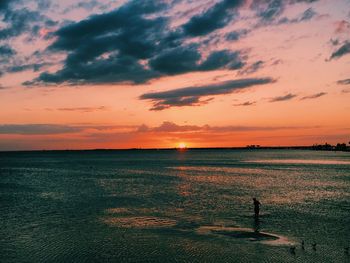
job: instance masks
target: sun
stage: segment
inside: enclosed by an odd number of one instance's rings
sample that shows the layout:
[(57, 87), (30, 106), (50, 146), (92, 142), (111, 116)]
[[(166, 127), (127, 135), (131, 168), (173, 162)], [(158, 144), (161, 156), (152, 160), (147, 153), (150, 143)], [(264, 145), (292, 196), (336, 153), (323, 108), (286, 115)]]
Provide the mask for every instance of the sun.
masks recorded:
[(186, 143), (182, 142), (181, 141), (178, 145), (178, 148), (181, 149), (186, 149), (187, 147)]

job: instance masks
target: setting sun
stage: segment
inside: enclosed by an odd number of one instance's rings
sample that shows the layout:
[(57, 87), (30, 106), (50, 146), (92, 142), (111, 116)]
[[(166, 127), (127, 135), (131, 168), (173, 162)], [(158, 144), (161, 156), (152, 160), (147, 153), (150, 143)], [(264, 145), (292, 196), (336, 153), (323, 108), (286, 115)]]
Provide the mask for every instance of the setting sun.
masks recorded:
[(181, 149), (186, 149), (187, 147), (186, 143), (182, 142), (178, 144), (178, 148)]

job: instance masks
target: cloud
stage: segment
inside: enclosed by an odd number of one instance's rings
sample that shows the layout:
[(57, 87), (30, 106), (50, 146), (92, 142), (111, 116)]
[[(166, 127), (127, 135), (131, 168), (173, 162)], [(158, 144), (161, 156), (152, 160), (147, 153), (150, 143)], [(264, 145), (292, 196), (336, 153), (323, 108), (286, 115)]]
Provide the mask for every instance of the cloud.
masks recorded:
[(25, 71), (29, 70), (33, 70), (35, 72), (39, 71), (42, 68), (51, 64), (47, 63), (32, 63), (34, 64), (29, 64), (15, 65), (11, 66), (7, 68), (6, 67), (6, 72), (9, 73), (13, 73)]
[(107, 5), (103, 4), (102, 4), (96, 0), (90, 0), (88, 1), (84, 0), (86, 1), (81, 1), (73, 4), (65, 8), (63, 11), (64, 14), (74, 10), (77, 9), (84, 9), (88, 11), (92, 11), (93, 9), (98, 8), (102, 10), (103, 9), (107, 7)]
[(82, 131), (82, 128), (78, 127), (70, 126), (66, 125), (46, 124), (2, 124), (4, 125), (0, 125), (0, 134), (11, 134), (32, 135), (44, 135), (55, 134), (74, 133)]
[(150, 65), (154, 70), (171, 75), (176, 74), (184, 73), (194, 71), (208, 71), (222, 68), (235, 69), (241, 68), (243, 64), (239, 55), (239, 52), (232, 52), (228, 50), (213, 51), (201, 64), (199, 61), (201, 59), (201, 55), (198, 50), (196, 45), (191, 45), (189, 46), (184, 46), (169, 50), (161, 54), (150, 61)]
[(178, 125), (172, 122), (166, 121), (164, 121), (160, 126), (156, 127), (150, 127), (144, 124), (140, 126), (137, 130), (137, 132), (164, 132), (168, 133), (177, 132), (190, 132), (202, 130), (202, 127), (193, 125)]
[(337, 21), (335, 24), (336, 27), (335, 32), (336, 34), (340, 34), (349, 32), (350, 30), (350, 24), (349, 22), (345, 20), (340, 20), (342, 21)]
[(131, 57), (125, 55), (124, 57), (111, 55), (106, 59), (99, 60), (92, 63), (77, 63), (76, 65), (68, 63), (62, 70), (60, 70), (53, 74), (47, 72), (41, 73), (39, 77), (33, 81), (27, 81), (22, 84), (29, 86), (41, 84), (60, 84), (64, 83), (75, 84), (89, 84), (112, 83), (143, 83), (153, 78), (160, 77), (159, 73), (145, 69), (138, 61)]
[[(244, 63), (238, 51), (222, 50), (214, 50), (204, 58), (201, 49), (201, 43), (191, 44), (186, 42), (188, 35), (185, 31), (186, 26), (175, 29), (169, 27), (170, 18), (162, 15), (158, 12), (170, 9), (169, 1), (138, 1), (134, 0), (128, 2), (117, 9), (106, 13), (91, 16), (84, 20), (66, 25), (54, 32), (55, 40), (48, 49), (51, 52), (66, 52), (67, 56), (61, 69), (53, 73), (43, 72), (34, 80), (22, 83), (29, 86), (44, 84), (74, 84), (125, 83), (139, 84), (147, 82), (152, 79), (168, 75), (173, 75), (199, 71), (208, 71), (220, 69), (234, 70), (242, 67)], [(232, 8), (238, 6), (241, 1), (229, 1), (225, 0), (215, 5), (210, 12), (227, 14)], [(208, 13), (204, 13), (200, 16), (204, 16)], [(193, 23), (197, 18), (189, 22)]]
[(231, 42), (239, 40), (241, 37), (246, 35), (247, 33), (248, 35), (248, 30), (238, 30), (236, 31), (232, 31), (228, 33), (225, 35), (225, 39), (228, 41), (232, 41)]
[(256, 72), (263, 67), (264, 63), (264, 62), (260, 60), (248, 66), (242, 70), (239, 71), (240, 76), (241, 75), (244, 75), (251, 74)]
[(330, 39), (330, 41), (329, 41), (331, 45), (336, 46), (339, 44), (339, 39)]
[(337, 84), (344, 85), (350, 85), (350, 79), (342, 79), (344, 80), (339, 80), (338, 79)]
[(326, 92), (319, 92), (321, 93), (317, 93), (312, 95), (306, 96), (301, 98), (300, 100), (313, 99), (314, 99), (318, 98), (327, 94)]
[(236, 104), (233, 105), (235, 106), (249, 106), (256, 105), (256, 101), (247, 101), (242, 103)]
[(142, 59), (148, 59), (156, 54), (163, 44), (161, 40), (164, 30), (168, 23), (168, 18), (159, 16), (154, 18), (147, 18), (144, 16), (158, 11), (163, 9), (167, 6), (159, 2), (147, 0), (149, 1), (131, 1), (113, 11), (102, 14), (92, 16), (79, 22), (69, 24), (61, 28), (54, 33), (56, 39), (48, 50), (52, 52), (57, 52), (64, 51), (68, 54), (64, 62), (63, 68), (54, 73), (44, 72), (40, 74), (38, 78), (33, 81), (24, 83), (28, 85), (33, 85), (37, 83), (50, 83), (59, 84), (64, 83), (77, 84), (125, 82), (142, 83), (152, 78), (158, 77), (160, 74), (151, 70), (146, 68), (140, 61)]
[(161, 110), (176, 106), (195, 106), (204, 104), (208, 102), (208, 100), (199, 100), (203, 97), (226, 94), (228, 94), (246, 89), (254, 86), (267, 84), (275, 82), (272, 78), (251, 78), (249, 79), (242, 79), (226, 81), (221, 83), (195, 87), (188, 87), (171, 90), (167, 91), (147, 93), (140, 96), (140, 100), (149, 100), (153, 102), (153, 108), (150, 110)]
[(291, 24), (303, 22), (308, 21), (315, 17), (317, 15), (317, 11), (316, 13), (313, 8), (307, 8), (302, 14), (295, 18), (291, 19), (285, 17), (280, 19), (278, 22), (278, 24)]
[(238, 69), (242, 67), (243, 67), (244, 63), (242, 61), (240, 57), (240, 53), (238, 52), (232, 52), (228, 50), (218, 50), (220, 51), (215, 51), (211, 53), (203, 63), (198, 66), (198, 70), (204, 71), (220, 69), (226, 68), (227, 69)]
[(200, 36), (205, 35), (213, 31), (223, 27), (227, 24), (232, 20), (234, 16), (231, 11), (236, 9), (245, 1), (241, 0), (224, 0), (219, 2), (201, 14), (193, 17), (185, 24), (184, 23), (183, 27), (185, 34), (192, 36)]
[(300, 22), (302, 21), (306, 21), (310, 20), (317, 15), (317, 11), (316, 13), (313, 8), (309, 8), (305, 10), (298, 21)]
[[(62, 10), (66, 8), (70, 10), (83, 8), (90, 13), (98, 12), (79, 21), (63, 21), (59, 24), (48, 17), (47, 13), (34, 9), (41, 6), (46, 10), (53, 11), (54, 0), (46, 5), (44, 0), (28, 2), (17, 0), (21, 5), (4, 3), (6, 10), (11, 10), (5, 21), (6, 27), (0, 33), (5, 37), (27, 35), (36, 37), (41, 34), (42, 40), (51, 44), (45, 51), (44, 61), (24, 61), (7, 66), (8, 72), (12, 73), (27, 70), (32, 70), (41, 72), (35, 78), (24, 82), (23, 86), (68, 85), (120, 84), (143, 84), (162, 77), (201, 71), (211, 71), (224, 69), (230, 71), (242, 69), (246, 65), (247, 51), (223, 48), (223, 42), (234, 41), (251, 32), (251, 28), (232, 31), (231, 25), (237, 22), (240, 17), (240, 11), (248, 7), (255, 11), (259, 19), (276, 22), (285, 9), (290, 5), (303, 2), (310, 3), (315, 1), (289, 0), (265, 0), (257, 1), (235, 0), (206, 1), (200, 4), (194, 5), (194, 1), (166, 0), (147, 0), (143, 1), (131, 0), (106, 4), (102, 1), (91, 0), (59, 5), (62, 9), (55, 11), (62, 15)], [(299, 21), (310, 20), (316, 13), (311, 7), (298, 16)], [(253, 73), (262, 66), (262, 61), (258, 61), (244, 70), (245, 74)], [(183, 104), (190, 103), (196, 105), (201, 103), (195, 98), (187, 98), (186, 101), (181, 100), (173, 103)], [(45, 68), (39, 65), (50, 65), (59, 56), (61, 60), (55, 62), (55, 67)], [(183, 12), (184, 7), (193, 7), (190, 12)], [(43, 37), (42, 29), (47, 29)], [(56, 31), (52, 31), (54, 27), (59, 27)], [(218, 32), (214, 32), (221, 29), (226, 29)], [(182, 19), (176, 20), (180, 15)], [(112, 10), (112, 6), (118, 6)]]
[[(247, 131), (270, 131), (286, 129), (291, 129), (292, 127), (284, 126), (242, 126), (238, 125), (216, 126), (212, 126), (207, 124), (202, 126), (196, 125), (180, 125), (169, 121), (165, 121), (158, 126), (153, 126), (153, 127), (143, 124), (138, 126), (118, 125), (103, 126), (89, 125), (76, 125), (54, 124), (4, 124), (0, 125), (0, 134), (13, 135), (22, 135), (26, 136), (41, 135), (48, 135), (73, 134), (82, 135), (85, 137), (92, 137), (97, 136), (101, 138), (105, 137), (109, 137), (112, 135), (124, 134), (128, 133), (129, 135), (141, 133), (162, 133), (166, 134), (177, 133), (227, 133)], [(294, 128), (309, 128), (307, 127), (293, 127)]]
[[(68, 124), (0, 124), (0, 134), (6, 134), (29, 135), (55, 135), (73, 133), (85, 134), (91, 132), (108, 132), (112, 131), (125, 132), (132, 132), (136, 131), (137, 126), (125, 125), (98, 125), (85, 123), (83, 124), (70, 125)], [(68, 109), (62, 109), (70, 111), (72, 109), (66, 108)]]
[(164, 121), (160, 126), (150, 127), (144, 124), (138, 127), (137, 132), (144, 133), (228, 133), (250, 131), (270, 131), (281, 130), (296, 129), (315, 128), (313, 127), (301, 127), (279, 126), (242, 126), (238, 125), (216, 126), (212, 126), (207, 124), (202, 126), (194, 125), (180, 125), (173, 122), (168, 121)]
[(1, 0), (0, 3), (0, 12), (2, 12), (7, 9), (10, 3), (15, 1), (11, 0)]
[(309, 20), (315, 16), (316, 12), (311, 8), (309, 8), (302, 13), (299, 17), (293, 19), (283, 18), (276, 23), (276, 19), (280, 17), (286, 9), (287, 9), (288, 5), (292, 5), (298, 3), (309, 3), (316, 2), (319, 0), (261, 0), (257, 1), (252, 1), (250, 7), (253, 11), (254, 9), (259, 20), (258, 26), (264, 25), (275, 24), (292, 23), (296, 23)]
[(30, 10), (26, 7), (16, 8), (12, 6), (7, 5), (7, 8), (3, 9), (4, 15), (1, 21), (5, 24), (0, 30), (0, 40), (7, 40), (11, 38), (16, 37), (23, 34), (23, 33), (31, 35), (31, 36), (38, 35), (39, 30), (42, 26), (49, 27), (57, 24), (52, 20), (46, 16), (37, 11)]
[(0, 44), (0, 69), (2, 73), (15, 73), (30, 69), (36, 71), (40, 69), (40, 64), (46, 65), (48, 63), (42, 61), (39, 63), (33, 63), (31, 56), (25, 56), (21, 49), (29, 42), (40, 38), (42, 30), (48, 30), (57, 24), (55, 22), (43, 13), (43, 8), (51, 1), (45, 0), (45, 5), (43, 0), (33, 1), (14, 0), (8, 1), (0, 0), (0, 41), (3, 43), (10, 43), (8, 44)]
[(47, 110), (67, 111), (70, 112), (77, 112), (86, 113), (100, 111), (105, 111), (109, 109), (105, 106), (99, 106), (97, 107), (77, 107), (71, 108), (73, 107), (66, 108), (48, 109)]
[(334, 52), (331, 55), (330, 60), (342, 57), (343, 56), (350, 53), (350, 42), (348, 41), (346, 41), (343, 45)]
[(278, 96), (270, 99), (269, 101), (272, 102), (277, 102), (290, 100), (298, 96), (295, 94), (293, 94), (289, 93), (289, 94), (282, 96)]
[(17, 52), (8, 45), (6, 44), (4, 45), (0, 45), (0, 56), (3, 57), (10, 57), (15, 55), (16, 53)]
[(287, 1), (279, 0), (263, 0), (261, 1), (252, 1), (251, 6), (252, 9), (256, 11), (257, 17), (261, 18), (260, 19), (260, 22), (268, 22), (273, 20), (280, 15), (281, 15), (285, 8), (286, 2)]
[(187, 72), (193, 69), (197, 68), (197, 62), (200, 60), (201, 56), (195, 45), (191, 45), (186, 47), (180, 47), (169, 50), (166, 51), (157, 56), (150, 61), (150, 65), (153, 69), (164, 73), (171, 74), (177, 74)]

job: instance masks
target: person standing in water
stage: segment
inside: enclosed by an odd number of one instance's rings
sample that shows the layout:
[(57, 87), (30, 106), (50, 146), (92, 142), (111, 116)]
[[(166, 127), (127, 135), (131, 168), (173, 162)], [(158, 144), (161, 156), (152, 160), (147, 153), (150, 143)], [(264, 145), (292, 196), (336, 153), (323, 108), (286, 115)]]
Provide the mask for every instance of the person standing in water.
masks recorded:
[(256, 218), (260, 217), (259, 216), (260, 207), (261, 203), (255, 198), (253, 198), (254, 209), (255, 217)]

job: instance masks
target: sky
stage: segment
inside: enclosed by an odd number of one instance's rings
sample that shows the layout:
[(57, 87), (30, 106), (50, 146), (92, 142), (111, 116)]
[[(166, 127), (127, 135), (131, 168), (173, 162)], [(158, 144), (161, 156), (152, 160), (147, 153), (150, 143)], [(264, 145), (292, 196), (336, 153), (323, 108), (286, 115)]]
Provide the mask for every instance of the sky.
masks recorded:
[(101, 148), (159, 148), (176, 147), (183, 143), (190, 147), (239, 147), (253, 144), (267, 146), (311, 145), (318, 143), (349, 143), (350, 137), (350, 0), (344, 0), (88, 0), (84, 1), (52, 0), (0, 0), (0, 150), (96, 149)]

